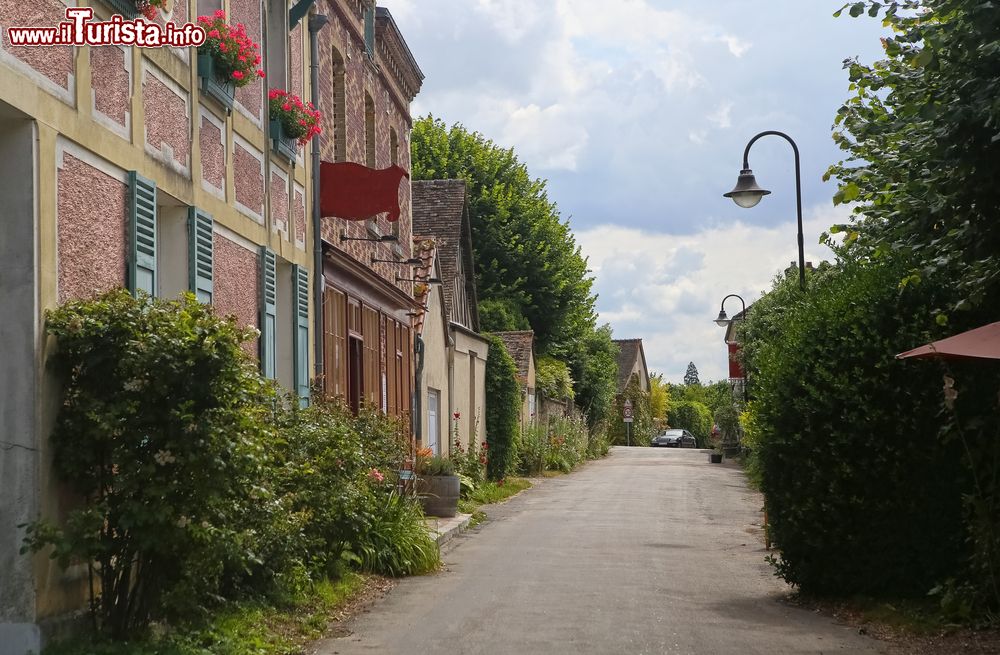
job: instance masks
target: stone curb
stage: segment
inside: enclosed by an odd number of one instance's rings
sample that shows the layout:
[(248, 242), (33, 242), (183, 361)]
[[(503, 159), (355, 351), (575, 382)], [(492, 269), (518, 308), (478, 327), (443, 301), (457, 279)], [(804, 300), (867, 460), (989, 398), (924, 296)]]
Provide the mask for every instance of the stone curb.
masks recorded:
[(468, 529), (472, 518), (472, 514), (456, 514), (456, 517), (446, 518), (439, 518), (429, 517), (425, 519), (425, 525), (431, 537), (437, 544), (440, 548), (453, 539), (454, 537)]

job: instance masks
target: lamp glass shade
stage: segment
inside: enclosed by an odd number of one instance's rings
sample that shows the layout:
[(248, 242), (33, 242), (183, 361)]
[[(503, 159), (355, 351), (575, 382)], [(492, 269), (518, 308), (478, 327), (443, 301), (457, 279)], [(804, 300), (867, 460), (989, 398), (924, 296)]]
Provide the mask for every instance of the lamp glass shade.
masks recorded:
[(771, 193), (770, 191), (762, 188), (758, 185), (751, 169), (742, 169), (736, 185), (732, 191), (724, 194), (724, 197), (730, 198), (739, 206), (743, 208), (750, 208), (758, 204), (763, 196)]
[(716, 324), (721, 327), (725, 327), (729, 325), (730, 321), (724, 309), (721, 309), (719, 315), (715, 321)]

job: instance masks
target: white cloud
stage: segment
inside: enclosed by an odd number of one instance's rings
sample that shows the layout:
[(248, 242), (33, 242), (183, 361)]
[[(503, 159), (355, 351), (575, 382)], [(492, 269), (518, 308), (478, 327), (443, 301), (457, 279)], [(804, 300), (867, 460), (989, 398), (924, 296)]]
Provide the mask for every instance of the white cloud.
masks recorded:
[(731, 113), (733, 106), (733, 102), (725, 102), (718, 107), (715, 111), (707, 116), (708, 121), (714, 124), (720, 129), (727, 129), (732, 126)]
[[(796, 227), (794, 221), (769, 228), (738, 222), (713, 227), (689, 236), (654, 232), (618, 225), (603, 225), (577, 233), (577, 238), (595, 276), (600, 296), (597, 303), (601, 322), (611, 322), (616, 338), (642, 338), (649, 368), (664, 373), (669, 381), (680, 381), (690, 360), (697, 364), (703, 381), (725, 377), (727, 362), (722, 330), (712, 322), (722, 298), (732, 292), (741, 295), (749, 304), (770, 287), (774, 276), (797, 260)], [(833, 258), (829, 250), (818, 243), (818, 235), (843, 218), (846, 210), (827, 206), (814, 208), (804, 222), (806, 260), (816, 263)], [(726, 309), (731, 314), (739, 310), (739, 302), (733, 299)]]

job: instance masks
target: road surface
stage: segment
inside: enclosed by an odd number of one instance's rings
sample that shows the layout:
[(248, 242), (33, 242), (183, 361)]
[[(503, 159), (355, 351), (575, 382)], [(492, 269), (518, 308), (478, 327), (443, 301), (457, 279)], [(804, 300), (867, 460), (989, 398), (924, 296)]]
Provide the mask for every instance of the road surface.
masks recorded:
[(489, 509), (490, 522), (456, 539), (443, 556), (446, 566), (442, 573), (403, 580), (384, 600), (346, 626), (352, 634), (316, 644), (321, 655), (386, 654), (676, 654), (881, 653), (878, 643), (817, 613), (784, 605), (779, 599), (789, 591), (767, 565), (760, 527), (761, 496), (748, 489), (741, 471), (731, 466), (709, 464), (706, 451), (615, 447), (610, 456), (568, 476), (546, 480), (507, 503)]

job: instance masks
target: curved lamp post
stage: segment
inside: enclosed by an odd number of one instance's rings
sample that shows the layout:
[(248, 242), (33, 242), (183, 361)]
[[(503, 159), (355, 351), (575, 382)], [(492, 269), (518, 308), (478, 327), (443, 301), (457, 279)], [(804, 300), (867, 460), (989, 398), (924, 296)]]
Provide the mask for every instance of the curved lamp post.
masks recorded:
[[(743, 309), (739, 315), (740, 320), (745, 320), (746, 316), (746, 304), (743, 298), (737, 294), (728, 294), (722, 301), (719, 314), (715, 321), (716, 324), (721, 327), (728, 327), (734, 319), (730, 319), (724, 309), (725, 302), (730, 298), (736, 298), (740, 300)], [(746, 405), (748, 396), (746, 370), (744, 366), (742, 382), (744, 406)]]
[(748, 158), (750, 150), (754, 143), (762, 137), (772, 135), (782, 137), (791, 145), (794, 152), (796, 184), (796, 195), (798, 238), (798, 259), (800, 288), (804, 289), (805, 281), (804, 246), (802, 219), (800, 160), (799, 151), (796, 144), (788, 135), (778, 131), (769, 130), (759, 133), (750, 140), (745, 149), (743, 159), (743, 167), (740, 173), (735, 188), (723, 196), (732, 199), (739, 207), (750, 208), (758, 204), (763, 196), (770, 194), (770, 191), (762, 188), (757, 184), (753, 171), (749, 167)]

